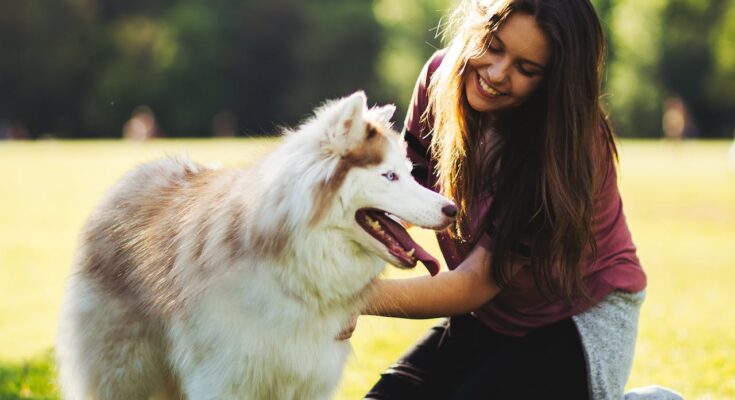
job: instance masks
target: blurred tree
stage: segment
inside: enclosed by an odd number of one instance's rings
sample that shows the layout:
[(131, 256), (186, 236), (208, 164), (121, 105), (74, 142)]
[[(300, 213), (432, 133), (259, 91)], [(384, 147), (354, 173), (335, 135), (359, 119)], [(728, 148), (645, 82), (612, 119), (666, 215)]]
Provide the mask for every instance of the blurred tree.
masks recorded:
[(94, 15), (90, 10), (88, 2), (83, 0), (69, 1), (50, 0), (16, 1), (0, 1), (0, 122), (4, 119), (24, 124), (29, 130), (33, 138), (47, 132), (73, 132), (80, 126), (82, 117), (79, 111), (80, 94), (88, 87), (87, 77), (93, 74), (98, 61), (97, 55), (100, 42), (94, 35)]
[(735, 64), (728, 54), (735, 45), (735, 26), (732, 19), (735, 13), (735, 2), (726, 0), (670, 0), (663, 17), (666, 22), (663, 26), (662, 54), (659, 61), (661, 79), (665, 94), (680, 97), (684, 100), (702, 134), (708, 136), (731, 136), (735, 121), (735, 92), (726, 90), (735, 84)]
[[(300, 7), (292, 7), (284, 2), (218, 0), (206, 3), (198, 0), (183, 0), (164, 7), (152, 3), (152, 9), (139, 14), (124, 5), (110, 7), (116, 10), (125, 9), (124, 17), (112, 20), (108, 36), (114, 39), (114, 55), (98, 74), (96, 89), (85, 101), (88, 122), (97, 120), (104, 132), (116, 132), (135, 107), (144, 104), (152, 109), (165, 134), (171, 136), (201, 136), (209, 134), (214, 117), (221, 112), (243, 111), (235, 115), (249, 128), (256, 126), (259, 115), (266, 122), (280, 112), (275, 108), (273, 99), (284, 94), (280, 88), (288, 81), (279, 66), (298, 66), (298, 60), (289, 59), (283, 47), (293, 40), (294, 30), (288, 27), (298, 24)], [(118, 106), (109, 106), (114, 101)]]
[(307, 116), (313, 108), (327, 99), (343, 96), (359, 89), (365, 89), (371, 101), (376, 101), (376, 73), (373, 63), (382, 45), (383, 37), (381, 28), (374, 20), (370, 4), (366, 2), (347, 2), (336, 0), (314, 0), (307, 2), (293, 0), (255, 1), (239, 14), (235, 32), (236, 44), (232, 49), (235, 56), (233, 77), (237, 87), (236, 115), (244, 122), (248, 131), (273, 132), (273, 123), (290, 125)]
[(155, 20), (143, 16), (115, 19), (101, 29), (108, 41), (106, 49), (106, 56), (90, 79), (92, 83), (90, 90), (85, 94), (81, 106), (85, 121), (83, 129), (97, 136), (118, 136), (122, 126), (136, 107), (144, 104), (151, 106), (158, 112), (159, 108), (155, 100), (157, 90), (162, 84), (162, 80), (170, 70), (178, 48), (172, 33), (166, 26)]
[[(720, 126), (710, 128), (726, 137), (732, 136), (735, 131), (735, 0), (727, 0), (721, 7), (719, 20), (711, 30), (709, 41), (713, 55), (713, 63), (705, 89), (708, 95), (715, 99), (713, 106), (720, 118), (716, 115), (711, 118), (720, 122)], [(708, 128), (703, 122), (703, 128)]]
[[(607, 42), (606, 53), (607, 53), (606, 62), (612, 59), (614, 53), (613, 52), (614, 45), (612, 42), (611, 20), (614, 0), (591, 0), (603, 25), (604, 34)], [(605, 79), (604, 83), (606, 86), (607, 82)]]
[[(621, 136), (636, 136), (659, 137), (662, 131), (662, 106), (668, 98), (680, 99), (698, 130), (690, 130), (703, 137), (730, 137), (735, 125), (735, 49), (735, 0), (651, 0), (644, 2), (629, 0), (611, 0), (611, 13), (607, 20), (611, 45), (606, 90), (614, 124)], [(606, 0), (597, 0), (597, 6), (604, 11)], [(601, 16), (606, 19), (606, 13), (601, 10)]]
[(607, 83), (606, 87), (607, 101), (617, 133), (621, 136), (646, 136), (651, 137), (660, 136), (661, 128), (661, 109), (662, 99), (660, 82), (658, 72), (658, 61), (660, 56), (661, 26), (662, 28), (661, 11), (667, 0), (648, 0), (644, 2), (633, 0), (617, 0), (612, 3), (609, 16), (610, 41), (612, 45), (611, 57), (608, 61)]
[[(293, 125), (320, 102), (364, 88), (373, 103), (394, 102), (401, 110), (395, 119), (399, 124), (419, 70), (430, 54), (442, 45), (437, 33), (441, 33), (441, 19), (458, 0), (349, 1), (329, 0), (81, 0), (0, 0), (0, 124), (26, 125), (33, 138), (46, 133), (64, 137), (117, 137), (134, 109), (147, 105), (155, 115), (162, 133), (171, 136), (209, 135), (218, 116), (226, 115), (230, 132), (273, 133), (277, 124)], [(662, 103), (670, 96), (681, 98), (704, 136), (731, 136), (735, 120), (735, 0), (592, 0), (603, 21), (609, 43), (604, 94), (616, 128), (622, 136), (660, 136)]]
[(286, 123), (295, 119), (285, 117), (279, 107), (278, 101), (291, 94), (288, 90), (293, 86), (301, 62), (298, 58), (296, 44), (300, 36), (307, 32), (308, 17), (303, 7), (291, 7), (290, 0), (277, 0), (272, 2), (253, 2), (237, 12), (232, 28), (233, 39), (228, 52), (232, 60), (228, 73), (228, 77), (234, 89), (233, 96), (233, 111), (248, 131), (268, 132), (273, 130), (272, 123), (276, 120)]
[(0, 4), (0, 121), (19, 121), (27, 125), (34, 137), (46, 131), (58, 136), (119, 136), (123, 125), (137, 106), (146, 105), (153, 111), (163, 132), (170, 136), (208, 135), (216, 115), (233, 115), (237, 130), (257, 133), (274, 132), (274, 121), (290, 125), (296, 123), (326, 98), (341, 96), (360, 88), (367, 89), (372, 101), (376, 101), (379, 84), (374, 63), (384, 39), (382, 28), (375, 20), (370, 2), (267, 0), (41, 0), (29, 2), (10, 0)]
[(393, 99), (400, 111), (394, 119), (400, 125), (419, 73), (423, 65), (434, 51), (443, 47), (441, 32), (442, 19), (456, 1), (446, 0), (406, 0), (398, 2), (390, 0), (373, 0), (373, 11), (376, 18), (386, 32), (387, 36), (386, 42), (379, 56), (377, 63), (380, 85), (379, 93), (381, 98)]

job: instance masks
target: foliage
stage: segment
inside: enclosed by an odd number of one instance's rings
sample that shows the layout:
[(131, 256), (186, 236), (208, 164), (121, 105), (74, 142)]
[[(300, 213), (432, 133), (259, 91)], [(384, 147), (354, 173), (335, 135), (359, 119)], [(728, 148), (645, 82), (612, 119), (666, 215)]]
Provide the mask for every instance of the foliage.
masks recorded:
[(663, 0), (650, 0), (643, 2), (632, 0), (619, 0), (612, 3), (609, 17), (610, 41), (612, 56), (609, 62), (606, 90), (609, 101), (609, 105), (618, 133), (622, 136), (642, 135), (649, 136), (656, 136), (660, 133), (661, 119), (662, 91), (656, 76), (656, 63), (660, 56), (659, 44), (661, 20), (659, 15)]
[(735, 0), (651, 0), (643, 2), (631, 0), (601, 0), (596, 2), (606, 23), (611, 50), (606, 85), (609, 106), (619, 133), (623, 136), (660, 136), (663, 110), (663, 106), (667, 98), (681, 98), (686, 106), (696, 128), (690, 135), (717, 137), (730, 137), (735, 127), (735, 96), (732, 90), (735, 86), (735, 57), (732, 50), (735, 46)]
[[(366, 89), (372, 102), (394, 102), (402, 111), (407, 103), (419, 69), (434, 50), (442, 45), (437, 37), (445, 11), (461, 0), (349, 1), (325, 0), (209, 0), (45, 0), (0, 2), (0, 132), (11, 124), (23, 124), (34, 138), (47, 134), (64, 137), (117, 137), (134, 109), (145, 104), (153, 110), (163, 134), (170, 136), (210, 136), (216, 115), (233, 116), (238, 131), (250, 134), (274, 133), (276, 124), (294, 124), (324, 99), (344, 95), (357, 89)], [(735, 124), (735, 0), (592, 0), (603, 21), (609, 42), (604, 99), (621, 136), (660, 136), (664, 103), (671, 97), (683, 99), (698, 134), (707, 137), (730, 137)]]
[(702, 133), (709, 132), (724, 136), (732, 136), (735, 125), (735, 91), (735, 59), (732, 52), (735, 46), (735, 1), (725, 0), (694, 1), (689, 0), (670, 0), (663, 14), (663, 20), (667, 22), (663, 27), (662, 53), (659, 62), (661, 81), (666, 93), (682, 96), (689, 106)]
[(382, 32), (373, 17), (371, 3), (324, 0), (305, 2), (293, 0), (139, 1), (101, 0), (40, 0), (31, 2), (0, 2), (0, 65), (0, 121), (22, 121), (35, 137), (47, 132), (60, 136), (119, 136), (121, 128), (136, 107), (147, 104), (153, 110), (164, 133), (173, 136), (209, 135), (213, 117), (221, 112), (232, 113), (248, 131), (273, 133), (273, 121), (294, 123), (325, 98), (341, 96), (358, 88), (374, 89), (376, 80), (372, 60), (376, 58), (382, 43)]
[(409, 102), (418, 74), (426, 60), (430, 57), (432, 53), (442, 47), (441, 38), (442, 18), (450, 8), (453, 2), (446, 0), (418, 0), (396, 2), (391, 0), (375, 0), (374, 5), (374, 11), (376, 18), (387, 33), (387, 39), (378, 60), (378, 72), (383, 89), (390, 98), (397, 99), (399, 107), (404, 106)]

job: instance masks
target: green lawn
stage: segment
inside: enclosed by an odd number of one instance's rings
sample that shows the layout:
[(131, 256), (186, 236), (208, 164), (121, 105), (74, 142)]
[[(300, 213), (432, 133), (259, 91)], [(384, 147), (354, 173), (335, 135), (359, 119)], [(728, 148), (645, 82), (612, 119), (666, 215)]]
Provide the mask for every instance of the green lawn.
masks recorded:
[[(624, 141), (621, 145), (621, 186), (629, 223), (649, 278), (648, 296), (642, 312), (640, 335), (630, 387), (658, 383), (680, 391), (689, 399), (735, 399), (735, 293), (735, 171), (727, 167), (728, 142), (694, 142)], [(0, 340), (0, 399), (33, 398), (57, 398), (50, 382), (53, 378), (50, 356), (64, 282), (71, 263), (78, 232), (88, 213), (106, 190), (121, 174), (139, 163), (168, 154), (187, 154), (201, 162), (220, 162), (225, 165), (246, 165), (273, 147), (274, 140), (230, 140), (159, 141), (140, 143), (119, 141), (0, 143)], [(338, 399), (359, 399), (386, 367), (433, 322), (361, 317), (353, 342), (354, 352), (339, 392)], [(412, 232), (438, 254), (431, 233), (416, 230)], [(402, 276), (389, 269), (388, 276)]]

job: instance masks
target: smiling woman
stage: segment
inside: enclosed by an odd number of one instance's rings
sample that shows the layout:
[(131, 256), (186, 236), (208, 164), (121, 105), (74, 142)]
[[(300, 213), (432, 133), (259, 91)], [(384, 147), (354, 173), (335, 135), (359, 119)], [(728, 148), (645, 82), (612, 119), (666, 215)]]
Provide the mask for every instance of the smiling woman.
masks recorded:
[(517, 14), (512, 16), (496, 31), (491, 34), (487, 48), (480, 56), (469, 59), (465, 73), (465, 89), (468, 103), (472, 109), (478, 112), (500, 111), (521, 105), (536, 91), (543, 81), (543, 73), (550, 56), (549, 41), (531, 16), (526, 14)]
[(366, 313), (415, 318), (450, 316), (384, 374), (367, 397), (371, 399), (564, 398), (620, 398), (631, 366), (639, 311), (646, 282), (622, 209), (615, 168), (617, 153), (612, 133), (599, 103), (604, 41), (601, 24), (589, 0), (464, 0), (453, 14), (450, 42), (426, 63), (415, 88), (404, 129), (416, 180), (444, 194), (457, 204), (457, 218), (448, 231), (437, 236), (449, 270), (432, 277), (376, 282)]

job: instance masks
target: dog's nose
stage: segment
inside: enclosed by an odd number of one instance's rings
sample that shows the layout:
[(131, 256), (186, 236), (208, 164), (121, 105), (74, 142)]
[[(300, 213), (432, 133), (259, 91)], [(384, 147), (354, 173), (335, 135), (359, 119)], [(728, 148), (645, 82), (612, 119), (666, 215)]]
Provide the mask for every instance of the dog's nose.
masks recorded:
[(455, 218), (458, 212), (458, 211), (457, 207), (456, 207), (453, 203), (442, 208), (442, 212), (448, 217), (453, 218)]

